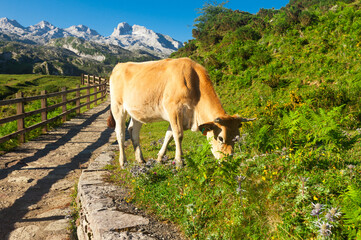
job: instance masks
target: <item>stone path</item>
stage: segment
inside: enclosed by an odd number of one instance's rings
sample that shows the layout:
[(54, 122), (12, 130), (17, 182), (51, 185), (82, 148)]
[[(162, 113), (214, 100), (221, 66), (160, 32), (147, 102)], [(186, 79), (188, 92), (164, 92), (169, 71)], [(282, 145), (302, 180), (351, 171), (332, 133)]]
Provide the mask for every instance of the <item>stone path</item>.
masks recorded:
[(109, 102), (106, 102), (67, 122), (59, 128), (44, 135), (33, 141), (24, 144), (13, 152), (0, 156), (0, 239), (35, 240), (41, 239), (50, 240), (61, 240), (70, 239), (69, 220), (71, 209), (71, 194), (79, 178), (82, 168), (86, 168), (89, 161), (95, 158), (106, 148), (114, 131), (106, 127), (106, 119), (108, 115)]

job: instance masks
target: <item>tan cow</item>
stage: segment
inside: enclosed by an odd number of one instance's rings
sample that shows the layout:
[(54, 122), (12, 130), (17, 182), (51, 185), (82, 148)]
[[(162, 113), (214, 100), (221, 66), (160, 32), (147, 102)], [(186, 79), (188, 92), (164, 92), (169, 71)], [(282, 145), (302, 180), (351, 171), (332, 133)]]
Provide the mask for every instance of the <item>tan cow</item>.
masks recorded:
[(181, 144), (183, 136), (183, 130), (190, 129), (194, 131), (199, 130), (211, 140), (212, 152), (217, 159), (232, 153), (234, 144), (233, 139), (238, 135), (242, 122), (251, 121), (255, 119), (247, 119), (236, 116), (227, 115), (214, 89), (207, 72), (202, 66), (187, 58), (170, 59), (140, 63), (120, 63), (114, 68), (110, 78), (111, 114), (108, 120), (109, 127), (115, 127), (116, 134), (120, 150), (119, 161), (122, 168), (126, 160), (124, 149), (125, 133), (125, 122), (128, 113), (131, 117), (131, 122), (128, 128), (133, 144), (137, 161), (144, 162), (139, 142), (139, 136), (141, 124), (165, 120), (170, 123), (166, 133), (163, 145), (158, 155), (158, 161), (160, 162), (170, 141), (174, 138), (176, 146), (175, 160), (178, 166), (183, 166)]

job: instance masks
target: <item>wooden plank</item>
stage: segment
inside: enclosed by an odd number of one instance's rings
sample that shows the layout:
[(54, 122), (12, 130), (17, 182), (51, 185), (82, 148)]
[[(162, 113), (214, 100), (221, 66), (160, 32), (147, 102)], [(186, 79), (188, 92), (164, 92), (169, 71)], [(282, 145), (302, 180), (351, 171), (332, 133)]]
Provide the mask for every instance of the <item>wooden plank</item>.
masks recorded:
[[(41, 110), (46, 110), (41, 113), (41, 118), (42, 122), (45, 122), (47, 119), (47, 110), (46, 112), (47, 104), (47, 98), (45, 98), (41, 100)], [(42, 130), (43, 133), (46, 133), (48, 129), (47, 130), (47, 125), (44, 125), (43, 129)], [(43, 90), (41, 93), (41, 95), (46, 95), (46, 90)]]
[[(62, 94), (62, 113), (66, 112), (67, 108), (67, 100), (66, 87), (64, 87), (63, 86), (62, 91), (66, 93)], [(63, 115), (62, 120), (64, 123), (67, 120), (66, 115)]]
[[(24, 129), (25, 128), (24, 119), (25, 118), (19, 118), (17, 121), (17, 130), (20, 131)], [(17, 102), (17, 115), (25, 113), (24, 112), (24, 104), (23, 102), (19, 102), (18, 104)], [(20, 143), (24, 143), (25, 141), (25, 134), (23, 133), (21, 134), (19, 134), (19, 141)], [(23, 98), (23, 94), (22, 92), (18, 92), (16, 95), (17, 98)]]

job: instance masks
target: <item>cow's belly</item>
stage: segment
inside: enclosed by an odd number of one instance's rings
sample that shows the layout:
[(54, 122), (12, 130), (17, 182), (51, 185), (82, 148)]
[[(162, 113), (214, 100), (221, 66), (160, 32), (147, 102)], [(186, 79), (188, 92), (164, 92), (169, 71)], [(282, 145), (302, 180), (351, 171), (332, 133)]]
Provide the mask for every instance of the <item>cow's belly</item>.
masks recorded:
[(125, 108), (129, 115), (133, 118), (143, 123), (148, 123), (160, 121), (164, 120), (169, 121), (167, 114), (163, 111), (162, 107), (158, 106), (149, 106), (140, 108), (130, 105), (125, 105)]

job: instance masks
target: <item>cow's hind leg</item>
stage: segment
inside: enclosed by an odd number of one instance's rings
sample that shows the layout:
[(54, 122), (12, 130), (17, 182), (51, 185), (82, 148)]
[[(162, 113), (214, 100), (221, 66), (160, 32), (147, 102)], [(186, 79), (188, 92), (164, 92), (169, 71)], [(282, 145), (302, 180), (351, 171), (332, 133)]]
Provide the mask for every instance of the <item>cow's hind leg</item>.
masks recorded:
[(165, 154), (166, 153), (168, 144), (170, 143), (173, 138), (173, 134), (172, 129), (170, 124), (169, 126), (166, 133), (163, 144), (158, 154), (157, 162), (161, 162), (163, 157)]
[(123, 168), (126, 161), (124, 142), (125, 142), (125, 125), (127, 114), (123, 108), (121, 107), (123, 106), (117, 106), (111, 105), (111, 110), (114, 117), (115, 123), (115, 130), (118, 143), (119, 147), (119, 163), (121, 168)]
[(132, 118), (128, 128), (128, 130), (130, 134), (134, 149), (135, 155), (136, 160), (140, 163), (144, 163), (145, 162), (143, 157), (140, 145), (139, 134), (140, 136), (140, 130), (142, 126), (142, 123)]

